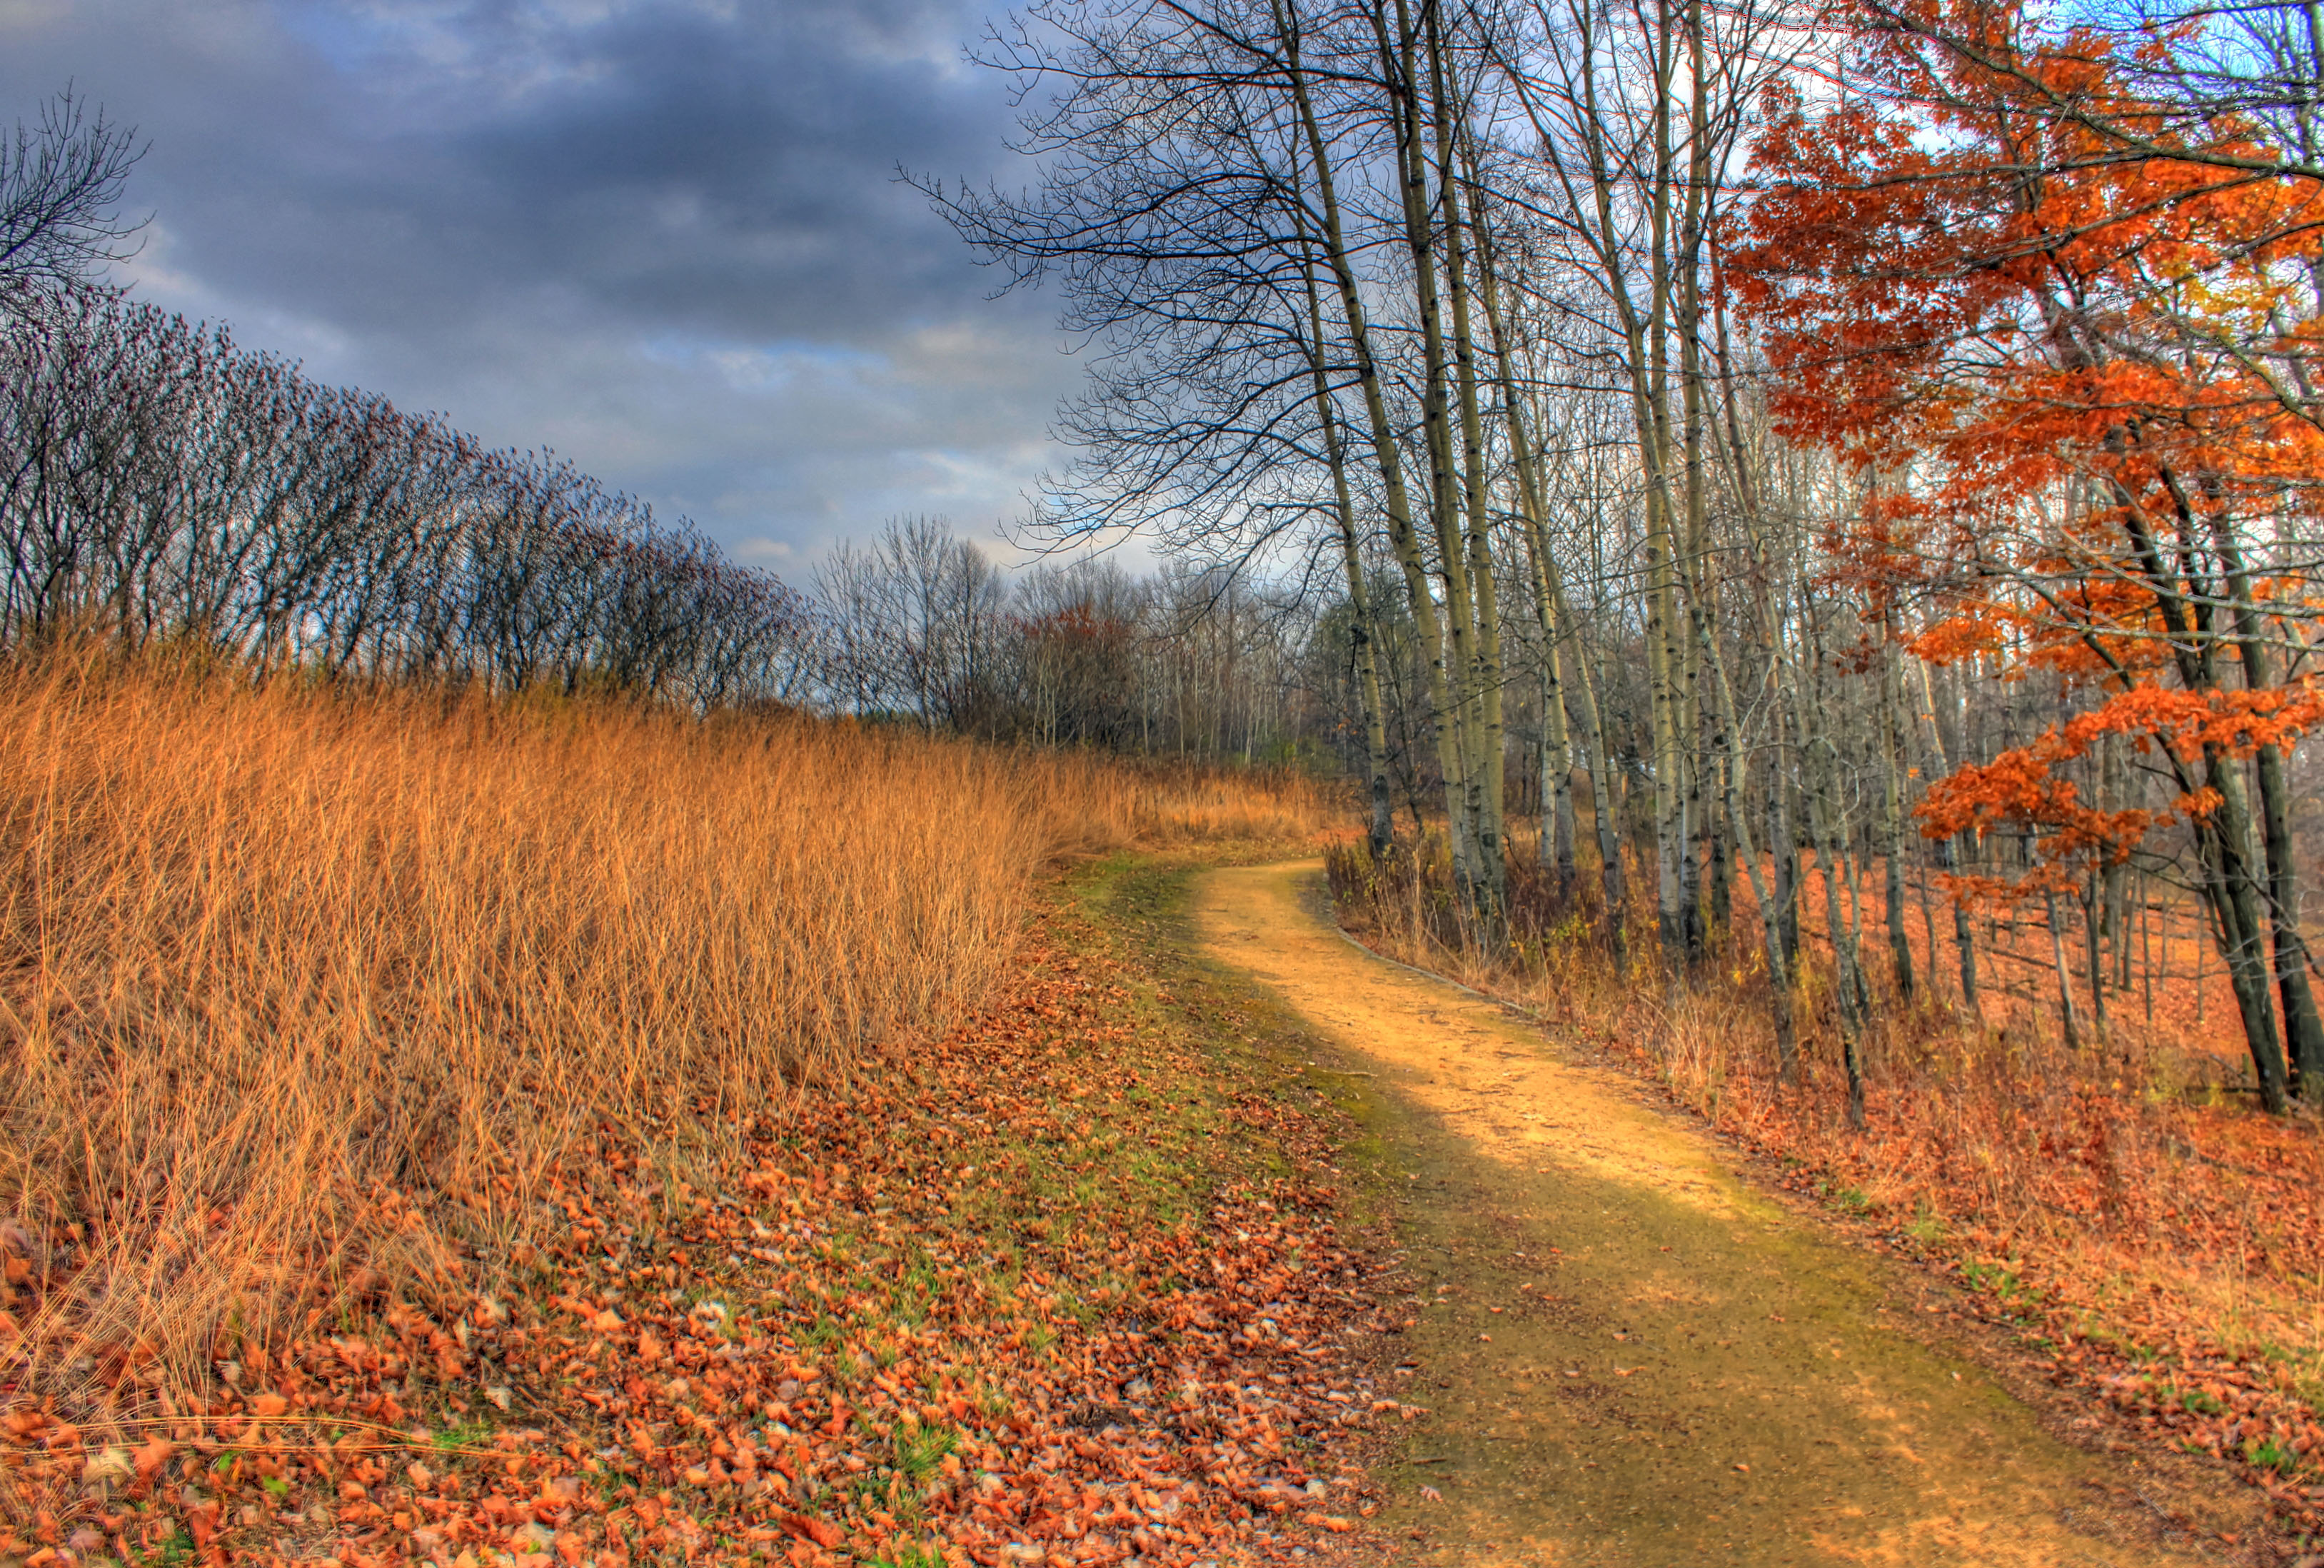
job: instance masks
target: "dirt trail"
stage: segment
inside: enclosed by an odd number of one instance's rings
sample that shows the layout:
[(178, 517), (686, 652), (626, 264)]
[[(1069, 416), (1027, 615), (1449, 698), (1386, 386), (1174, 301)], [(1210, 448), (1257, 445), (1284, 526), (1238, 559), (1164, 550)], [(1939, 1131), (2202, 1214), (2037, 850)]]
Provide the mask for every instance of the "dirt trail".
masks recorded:
[[(1418, 1369), (1408, 1399), (1432, 1407), (1391, 1476), (1401, 1501), (1382, 1518), (1416, 1560), (1437, 1564), (1681, 1563), (2120, 1564), (2226, 1561), (2166, 1520), (2188, 1500), (2150, 1467), (2070, 1447), (1979, 1368), (1904, 1328), (1915, 1310), (1895, 1267), (1845, 1245), (1738, 1178), (1716, 1141), (1479, 997), (1363, 953), (1327, 923), (1314, 862), (1212, 872), (1195, 890), (1197, 927), (1211, 955), (1261, 982), (1348, 1054), (1314, 1072), (1370, 1125), (1367, 1154), (1409, 1191), (1402, 1223), (1424, 1298), (1406, 1339)], [(2241, 1499), (2219, 1498), (2210, 1528), (2249, 1528), (2255, 1519)]]

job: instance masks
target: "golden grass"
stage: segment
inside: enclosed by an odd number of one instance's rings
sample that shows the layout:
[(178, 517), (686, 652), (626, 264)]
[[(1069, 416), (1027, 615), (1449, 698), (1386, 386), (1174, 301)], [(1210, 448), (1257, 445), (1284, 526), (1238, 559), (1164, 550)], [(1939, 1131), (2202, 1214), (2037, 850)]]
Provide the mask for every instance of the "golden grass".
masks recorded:
[(988, 995), (1009, 964), (1033, 881), (1056, 855), (1187, 838), (1312, 835), (1335, 807), (1326, 789), (1291, 776), (1130, 768), (1093, 757), (1010, 752), (788, 716), (694, 720), (612, 703), (517, 707), (439, 694), (330, 695), (108, 667), (96, 656), (0, 672), (0, 1369), (20, 1398), (69, 1390), (107, 1365), (152, 1388), (199, 1383), (224, 1332), (265, 1337), (287, 1318), (519, 1257), (541, 1174), (587, 1155), (607, 1127), (713, 1157), (731, 1119), (942, 1023)]

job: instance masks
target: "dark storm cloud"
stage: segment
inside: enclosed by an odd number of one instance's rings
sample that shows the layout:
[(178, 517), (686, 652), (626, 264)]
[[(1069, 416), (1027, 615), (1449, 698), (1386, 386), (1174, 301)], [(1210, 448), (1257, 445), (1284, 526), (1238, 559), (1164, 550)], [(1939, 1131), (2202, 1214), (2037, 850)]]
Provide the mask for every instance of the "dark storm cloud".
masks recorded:
[(903, 510), (945, 511), (974, 526), (1006, 512), (1043, 455), (1039, 436), (1056, 393), (1073, 380), (1039, 300), (984, 300), (991, 279), (893, 172), (899, 161), (950, 176), (1008, 175), (1006, 84), (958, 61), (983, 12), (972, 3), (606, 4), (257, 4), (248, 0), (0, 0), (0, 93), (19, 115), (69, 78), (153, 141), (133, 195), (158, 217), (137, 281), (149, 298), (233, 321), (244, 341), (302, 355), (316, 374), (445, 410), (493, 441), (556, 446), (611, 481), (691, 512), (735, 548), (772, 558)]
[[(881, 28), (853, 6), (738, 6), (731, 16), (662, 4), (556, 26), (502, 11), (473, 11), (442, 21), (322, 15), (301, 31), (339, 32), (314, 48), (356, 101), (324, 108), (333, 158), (286, 157), (273, 192), (242, 186), (224, 209), (290, 242), (269, 267), (271, 282), (289, 291), (330, 286), (321, 263), (353, 262), (364, 291), (349, 301), (360, 311), (458, 311), (476, 299), (567, 288), (629, 316), (730, 333), (835, 337), (962, 301), (965, 259), (913, 192), (892, 183), (898, 160), (992, 164), (1004, 125), (995, 82), (958, 72), (945, 60), (973, 20), (954, 8), (927, 7)], [(338, 246), (346, 232), (376, 232), (380, 242), (349, 257)]]

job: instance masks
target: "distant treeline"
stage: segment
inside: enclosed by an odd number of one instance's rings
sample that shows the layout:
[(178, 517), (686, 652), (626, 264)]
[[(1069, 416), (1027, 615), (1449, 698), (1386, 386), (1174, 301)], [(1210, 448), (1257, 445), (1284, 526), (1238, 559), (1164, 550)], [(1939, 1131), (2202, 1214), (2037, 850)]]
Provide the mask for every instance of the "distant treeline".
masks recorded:
[(1233, 573), (1171, 560), (1141, 576), (1107, 556), (1007, 571), (936, 519), (892, 519), (873, 537), (840, 546), (816, 573), (816, 677), (825, 701), (839, 711), (909, 719), (933, 730), (1130, 752), (1276, 760), (1344, 738), (1334, 672), (1346, 656), (1344, 632), (1290, 585), (1248, 582)]
[(493, 449), (432, 413), (412, 415), (374, 393), (319, 384), (281, 356), (238, 348), (227, 329), (129, 300), (106, 271), (133, 254), (140, 225), (119, 217), (123, 192), (143, 144), (67, 90), (0, 146), (0, 650), (99, 635), (129, 647), (219, 656), (256, 676), (438, 684), (503, 694), (616, 692), (706, 711), (771, 702), (996, 739), (1194, 754), (1283, 757), (1335, 726), (1345, 636), (1319, 633), (1303, 595), (1257, 590), (1233, 575), (1173, 565), (1142, 579), (1101, 561), (1008, 574), (936, 520), (899, 520), (827, 560), (811, 596), (728, 559), (683, 518), (669, 521), (549, 454)]
[(91, 291), (63, 290), (0, 315), (0, 632), (9, 646), (69, 631), (97, 628), (132, 645), (208, 648), (250, 660), (258, 669), (479, 682), (499, 690), (610, 686), (714, 707), (798, 695), (810, 615), (804, 600), (770, 575), (735, 565), (682, 521), (674, 526), (551, 456), (490, 450), (434, 414), (410, 415), (377, 394), (319, 385), (281, 357), (236, 348), (226, 330)]
[(89, 290), (63, 290), (0, 313), (0, 641), (9, 648), (95, 631), (134, 648), (205, 650), (242, 660), (257, 674), (477, 684), (493, 691), (624, 691), (708, 709), (773, 701), (993, 738), (1212, 756), (1282, 757), (1333, 732), (1333, 645), (1298, 600), (1181, 566), (1138, 577), (1105, 562), (1009, 574), (938, 521), (901, 520), (833, 555), (810, 595), (729, 559), (683, 519), (672, 522), (551, 456), (490, 449), (435, 414), (409, 414), (377, 394), (319, 384), (280, 356), (237, 348), (227, 330)]

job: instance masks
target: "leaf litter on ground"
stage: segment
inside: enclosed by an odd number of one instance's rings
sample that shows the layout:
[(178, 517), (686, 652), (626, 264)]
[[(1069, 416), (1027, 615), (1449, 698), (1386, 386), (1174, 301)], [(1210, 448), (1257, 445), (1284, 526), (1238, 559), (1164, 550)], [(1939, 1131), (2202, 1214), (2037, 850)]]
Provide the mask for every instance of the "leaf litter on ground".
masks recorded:
[[(141, 1393), (134, 1356), (115, 1356), (86, 1408), (17, 1400), (0, 1421), (1, 1554), (39, 1568), (101, 1562), (619, 1564), (660, 1562), (934, 1564), (1222, 1563), (1336, 1556), (1378, 1503), (1360, 1465), (1368, 1434), (1421, 1414), (1385, 1390), (1401, 1378), (1376, 1336), (1401, 1332), (1383, 1238), (1349, 1215), (1323, 1112), (1281, 1096), (1261, 1064), (1220, 1054), (1150, 998), (1167, 990), (1056, 895), (1040, 911), (1007, 996), (945, 1035), (745, 1119), (705, 1103), (699, 1125), (733, 1128), (732, 1148), (683, 1158), (672, 1130), (610, 1128), (527, 1194), (513, 1243), (460, 1259), (432, 1301), (392, 1300), (281, 1344), (220, 1343), (216, 1386), (198, 1402)], [(63, 1246), (46, 1272), (11, 1268), (15, 1300), (72, 1286)], [(503, 1177), (493, 1198), (503, 1217), (521, 1194)]]

